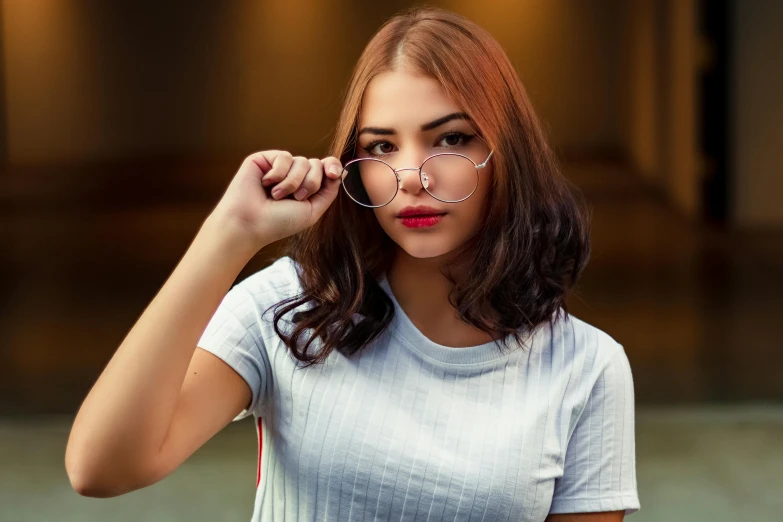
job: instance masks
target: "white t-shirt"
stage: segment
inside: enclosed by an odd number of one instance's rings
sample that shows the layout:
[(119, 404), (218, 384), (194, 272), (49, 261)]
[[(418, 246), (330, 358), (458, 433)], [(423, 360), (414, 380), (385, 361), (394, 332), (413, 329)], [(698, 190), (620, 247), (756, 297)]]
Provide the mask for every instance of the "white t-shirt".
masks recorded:
[[(240, 282), (228, 292), (197, 345), (220, 357), (243, 377), (252, 389), (252, 404), (234, 420), (254, 415), (259, 439), (257, 488), (252, 520), (400, 520), (543, 521), (549, 513), (586, 512), (622, 510), (629, 514), (639, 510), (635, 467), (634, 396), (631, 371), (623, 347), (604, 332), (572, 316), (537, 330), (525, 346), (503, 354), (494, 343), (462, 348), (441, 346), (425, 337), (402, 311), (384, 276), (378, 281), (394, 302), (395, 316), (390, 327), (350, 359), (333, 350), (325, 364), (305, 368), (292, 357), (273, 329), (270, 306), (301, 291), (293, 259), (284, 257)], [(287, 333), (292, 323), (283, 321)]]

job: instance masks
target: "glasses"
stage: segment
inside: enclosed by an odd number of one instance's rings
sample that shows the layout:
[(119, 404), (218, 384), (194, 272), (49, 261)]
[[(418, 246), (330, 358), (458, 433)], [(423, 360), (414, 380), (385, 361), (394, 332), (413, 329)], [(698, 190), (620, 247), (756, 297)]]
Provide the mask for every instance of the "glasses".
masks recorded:
[(475, 192), (479, 179), (479, 170), (485, 168), (494, 151), (492, 150), (482, 164), (477, 164), (467, 156), (457, 153), (439, 153), (426, 158), (420, 167), (395, 169), (382, 160), (374, 158), (360, 158), (349, 161), (342, 169), (342, 185), (349, 197), (357, 203), (365, 207), (376, 208), (384, 206), (392, 201), (402, 186), (402, 181), (398, 172), (408, 170), (418, 171), (422, 187), (433, 197), (441, 202), (456, 203), (465, 200)]

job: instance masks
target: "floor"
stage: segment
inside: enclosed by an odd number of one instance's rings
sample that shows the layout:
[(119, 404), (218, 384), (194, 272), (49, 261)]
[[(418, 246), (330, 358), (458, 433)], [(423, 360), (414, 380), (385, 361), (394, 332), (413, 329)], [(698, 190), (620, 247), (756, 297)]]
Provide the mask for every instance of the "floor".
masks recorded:
[[(783, 406), (722, 407), (642, 408), (637, 413), (637, 473), (641, 510), (627, 519), (636, 522), (778, 522), (783, 511), (783, 499), (780, 494), (780, 477), (783, 473)], [(254, 499), (256, 444), (254, 424), (248, 419), (233, 423), (211, 440), (171, 475), (153, 486), (117, 498), (99, 499), (80, 497), (69, 486), (62, 462), (71, 418), (55, 416), (0, 420), (0, 520), (20, 522), (56, 521), (60, 522), (223, 521), (249, 521)]]

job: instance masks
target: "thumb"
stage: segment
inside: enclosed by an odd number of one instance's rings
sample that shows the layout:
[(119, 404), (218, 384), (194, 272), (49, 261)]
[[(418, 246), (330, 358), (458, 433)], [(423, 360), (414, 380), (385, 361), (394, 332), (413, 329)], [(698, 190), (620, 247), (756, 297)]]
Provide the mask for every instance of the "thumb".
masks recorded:
[(314, 194), (308, 198), (313, 207), (313, 210), (316, 215), (320, 217), (334, 200), (339, 192), (341, 183), (341, 178), (333, 179), (325, 176), (322, 180), (322, 184), (319, 190)]

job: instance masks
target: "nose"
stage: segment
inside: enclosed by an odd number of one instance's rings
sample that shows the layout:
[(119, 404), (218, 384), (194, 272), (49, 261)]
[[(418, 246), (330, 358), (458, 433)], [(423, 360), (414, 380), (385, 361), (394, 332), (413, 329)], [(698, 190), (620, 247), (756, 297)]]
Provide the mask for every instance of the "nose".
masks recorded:
[(418, 194), (423, 188), (419, 174), (419, 170), (416, 168), (405, 168), (401, 169), (398, 169), (397, 174), (399, 178), (398, 184), (400, 189), (414, 195)]
[(394, 167), (397, 171), (399, 189), (404, 190), (411, 194), (417, 194), (423, 187), (420, 179), (418, 165), (419, 167), (427, 156), (425, 151), (413, 148), (396, 155)]

